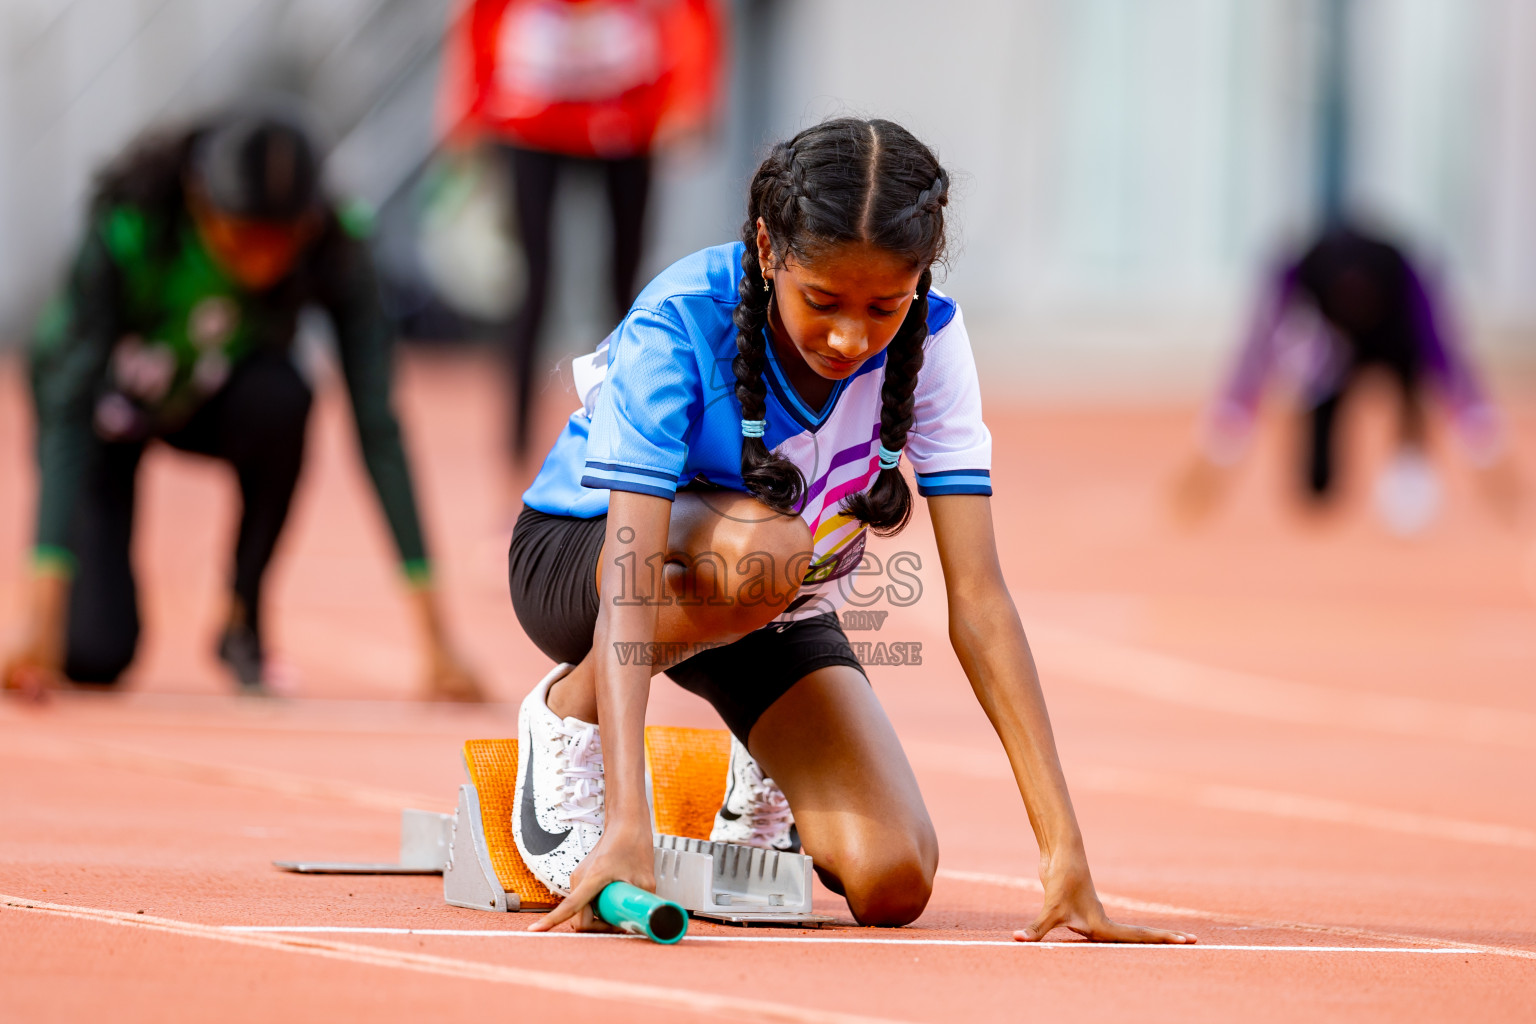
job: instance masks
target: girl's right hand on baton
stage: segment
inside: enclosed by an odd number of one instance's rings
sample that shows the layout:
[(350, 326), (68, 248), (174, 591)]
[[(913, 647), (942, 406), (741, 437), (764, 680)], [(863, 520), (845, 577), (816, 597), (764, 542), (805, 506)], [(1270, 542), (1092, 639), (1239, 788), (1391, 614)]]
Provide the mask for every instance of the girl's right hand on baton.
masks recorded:
[(614, 929), (596, 917), (592, 909), (598, 896), (607, 885), (616, 881), (624, 881), (650, 892), (655, 892), (654, 845), (648, 822), (638, 827), (624, 827), (616, 825), (606, 829), (596, 845), (571, 875), (572, 891), (560, 904), (530, 927), (529, 931), (548, 931), (579, 915), (575, 928), (580, 931), (610, 931)]

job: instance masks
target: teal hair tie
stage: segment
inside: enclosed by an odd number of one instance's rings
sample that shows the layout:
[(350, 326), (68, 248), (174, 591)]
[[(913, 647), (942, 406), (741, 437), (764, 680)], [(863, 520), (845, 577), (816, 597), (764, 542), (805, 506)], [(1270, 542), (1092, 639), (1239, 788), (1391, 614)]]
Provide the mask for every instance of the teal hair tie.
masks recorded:
[(743, 418), (741, 422), (741, 432), (743, 437), (760, 439), (764, 436), (767, 423), (766, 419), (760, 419), (752, 420)]
[(886, 448), (883, 443), (879, 445), (879, 463), (882, 470), (887, 470), (896, 468), (899, 463), (901, 453), (901, 449), (893, 450)]

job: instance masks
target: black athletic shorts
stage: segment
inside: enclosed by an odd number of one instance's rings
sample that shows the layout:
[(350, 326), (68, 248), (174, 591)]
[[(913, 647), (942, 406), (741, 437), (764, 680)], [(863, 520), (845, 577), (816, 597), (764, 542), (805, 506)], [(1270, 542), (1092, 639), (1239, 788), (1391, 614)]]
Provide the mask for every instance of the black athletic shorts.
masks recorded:
[[(528, 637), (552, 660), (575, 664), (591, 650), (599, 606), (596, 572), (606, 529), (606, 515), (588, 519), (550, 515), (525, 506), (514, 528), (509, 555), (509, 580), (513, 608)], [(744, 742), (761, 714), (797, 682), (815, 670), (831, 665), (846, 665), (863, 672), (834, 613), (829, 612), (816, 617), (762, 627), (731, 644), (703, 651), (665, 671), (675, 682), (712, 703), (730, 729)]]

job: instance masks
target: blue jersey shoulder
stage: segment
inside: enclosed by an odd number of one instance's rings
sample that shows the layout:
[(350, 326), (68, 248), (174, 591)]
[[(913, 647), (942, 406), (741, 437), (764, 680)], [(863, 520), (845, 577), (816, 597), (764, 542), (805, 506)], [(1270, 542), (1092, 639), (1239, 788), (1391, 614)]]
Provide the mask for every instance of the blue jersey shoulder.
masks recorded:
[(634, 303), (635, 308), (663, 309), (674, 299), (694, 297), (707, 297), (733, 306), (737, 300), (737, 280), (740, 274), (742, 243), (738, 242), (702, 249), (682, 258), (665, 269), (646, 286)]
[(931, 289), (929, 295), (927, 317), (927, 325), (929, 335), (937, 334), (953, 320), (957, 310), (955, 299)]

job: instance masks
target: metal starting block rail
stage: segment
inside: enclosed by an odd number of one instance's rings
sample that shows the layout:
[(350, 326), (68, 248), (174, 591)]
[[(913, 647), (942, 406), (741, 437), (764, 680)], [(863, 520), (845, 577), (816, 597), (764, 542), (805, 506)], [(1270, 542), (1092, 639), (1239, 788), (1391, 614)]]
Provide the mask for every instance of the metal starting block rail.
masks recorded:
[(453, 816), (433, 812), (407, 809), (402, 811), (401, 834), (398, 861), (393, 863), (371, 862), (277, 861), (274, 865), (285, 870), (305, 873), (347, 874), (440, 874), (447, 860)]

